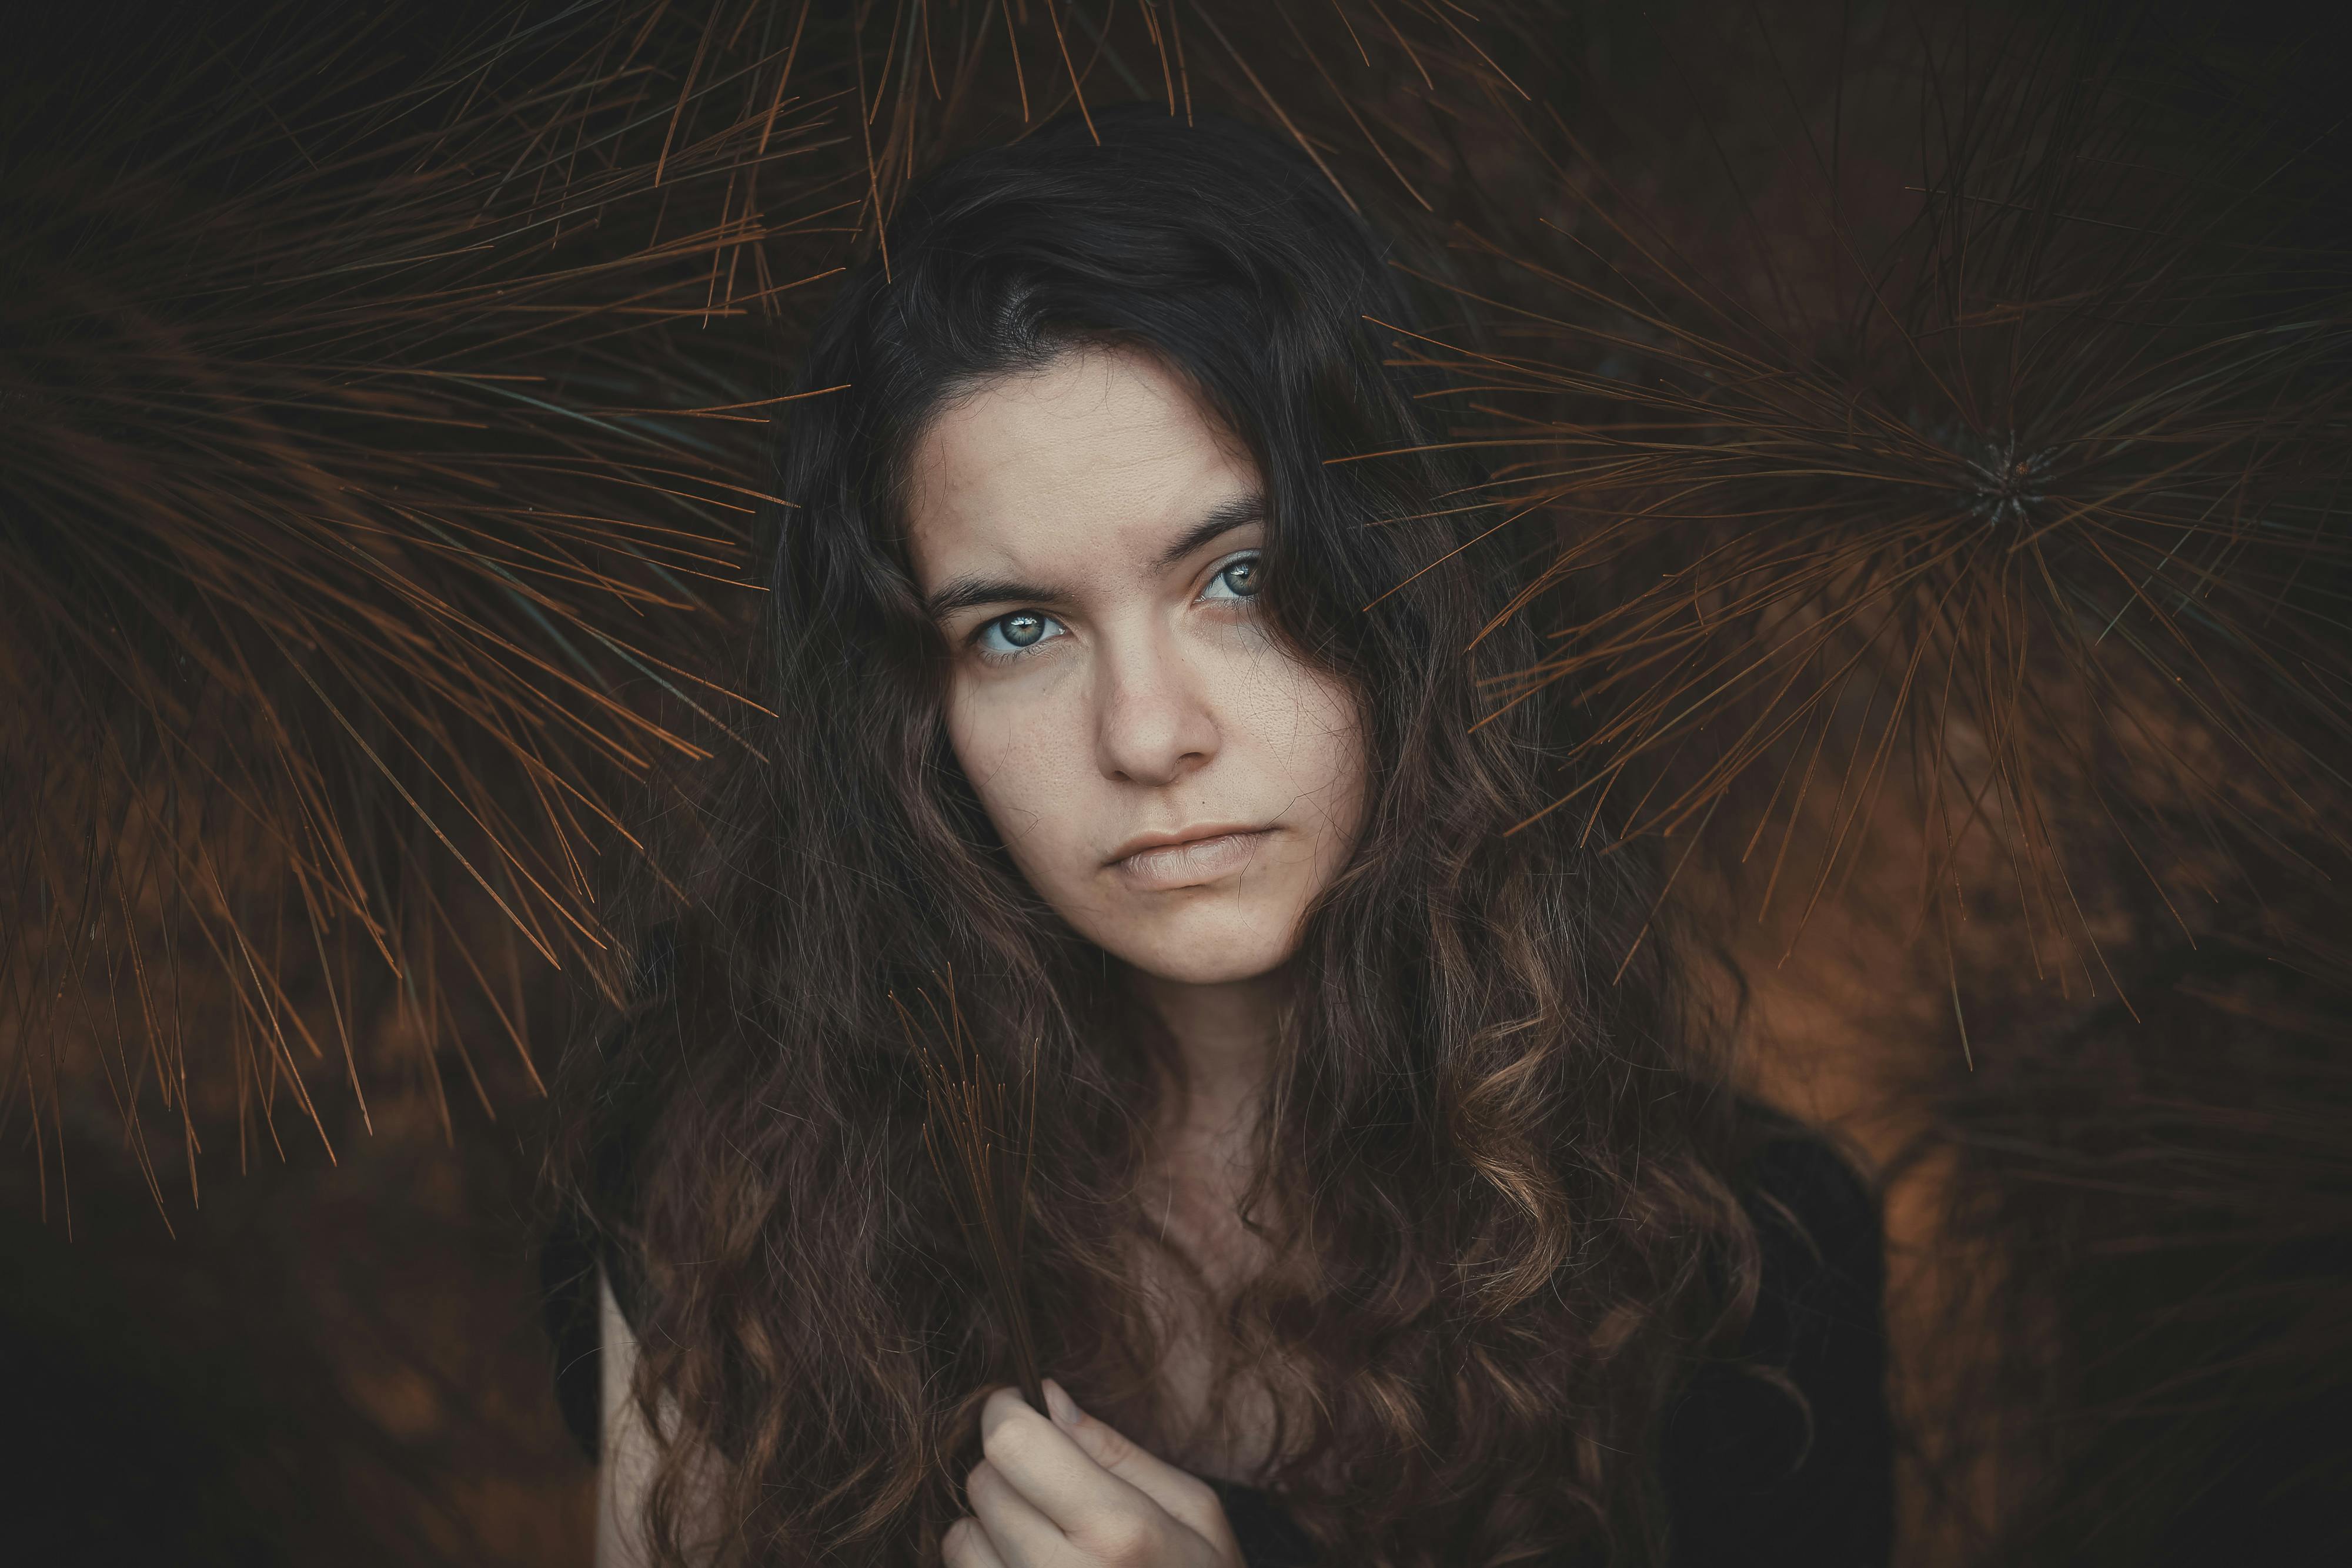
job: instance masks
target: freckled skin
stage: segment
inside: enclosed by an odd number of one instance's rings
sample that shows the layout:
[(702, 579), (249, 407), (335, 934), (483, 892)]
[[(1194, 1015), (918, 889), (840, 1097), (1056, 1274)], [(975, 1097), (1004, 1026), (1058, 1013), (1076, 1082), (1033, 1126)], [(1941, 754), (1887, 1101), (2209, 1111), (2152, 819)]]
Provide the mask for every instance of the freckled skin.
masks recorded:
[[(908, 517), (914, 565), (922, 592), (972, 575), (1052, 588), (1050, 600), (993, 601), (945, 614), (940, 626), (956, 655), (947, 716), (952, 747), (1022, 873), (1075, 930), (1163, 986), (1216, 988), (1265, 976), (1289, 958), (1305, 908), (1345, 862), (1361, 821), (1363, 764), (1359, 720), (1345, 687), (1280, 649), (1237, 584), (1265, 530), (1254, 521), (1223, 533), (1163, 569), (1157, 557), (1214, 508), (1257, 494), (1260, 480), (1248, 456), (1158, 361), (1132, 350), (1093, 348), (1068, 351), (1038, 371), (994, 379), (953, 402), (934, 420), (912, 453)], [(1108, 862), (1136, 835), (1212, 824), (1266, 828), (1231, 870), (1175, 888), (1144, 888)]]

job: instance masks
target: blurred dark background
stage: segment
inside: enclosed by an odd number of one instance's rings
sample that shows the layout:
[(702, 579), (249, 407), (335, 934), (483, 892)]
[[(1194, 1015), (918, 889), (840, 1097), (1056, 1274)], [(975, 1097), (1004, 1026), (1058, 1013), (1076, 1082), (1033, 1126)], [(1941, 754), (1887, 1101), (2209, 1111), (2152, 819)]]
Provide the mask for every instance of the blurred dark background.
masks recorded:
[(72, 1234), (61, 1218), (67, 1194), (52, 1191), (45, 1225), (28, 1159), (10, 1161), (0, 1197), (0, 1376), (10, 1416), (0, 1434), (0, 1491), (8, 1500), (6, 1559), (25, 1563), (555, 1563), (590, 1561), (593, 1474), (557, 1416), (530, 1245), (528, 1126), (489, 1124), (467, 1103), (452, 1143), (422, 1099), (406, 1111), (378, 1104), (372, 1136), (353, 1112), (328, 1111), (335, 1164), (311, 1136), (261, 1152), (242, 1176), (225, 1159), (196, 1208), (174, 1201), (167, 1235), (153, 1198), (118, 1144), (89, 1134), (68, 1145)]

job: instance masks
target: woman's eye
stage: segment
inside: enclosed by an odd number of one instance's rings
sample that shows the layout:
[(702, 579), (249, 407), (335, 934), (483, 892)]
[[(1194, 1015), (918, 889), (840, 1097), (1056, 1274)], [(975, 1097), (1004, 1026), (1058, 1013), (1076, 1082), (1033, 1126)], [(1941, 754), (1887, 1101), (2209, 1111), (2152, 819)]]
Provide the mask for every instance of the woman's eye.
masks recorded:
[(1001, 658), (1014, 656), (1047, 639), (1047, 628), (1058, 625), (1054, 620), (1038, 612), (1024, 611), (1003, 615), (983, 624), (976, 640), (983, 653)]
[(1261, 556), (1252, 554), (1238, 558), (1227, 564), (1213, 576), (1209, 586), (1212, 591), (1221, 586), (1228, 591), (1226, 595), (1210, 593), (1209, 597), (1246, 600), (1256, 595), (1262, 585), (1264, 573)]

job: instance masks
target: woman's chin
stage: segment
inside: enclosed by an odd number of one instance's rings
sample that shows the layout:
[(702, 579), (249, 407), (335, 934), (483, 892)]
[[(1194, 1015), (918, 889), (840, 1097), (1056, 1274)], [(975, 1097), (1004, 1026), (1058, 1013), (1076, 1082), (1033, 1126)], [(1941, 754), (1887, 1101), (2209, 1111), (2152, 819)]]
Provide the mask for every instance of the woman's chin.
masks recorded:
[(1197, 911), (1160, 924), (1161, 930), (1121, 933), (1100, 944), (1136, 970), (1167, 984), (1202, 986), (1232, 984), (1261, 978), (1285, 964), (1297, 948), (1295, 915), (1280, 918), (1200, 918), (1209, 911)]

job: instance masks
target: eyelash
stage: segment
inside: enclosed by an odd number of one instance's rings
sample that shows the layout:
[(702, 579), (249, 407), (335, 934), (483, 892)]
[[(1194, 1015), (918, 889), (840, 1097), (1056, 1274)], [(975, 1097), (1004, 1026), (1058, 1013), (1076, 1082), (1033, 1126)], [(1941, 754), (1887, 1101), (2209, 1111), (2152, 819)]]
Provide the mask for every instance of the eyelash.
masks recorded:
[[(1034, 614), (1040, 619), (1059, 625), (1054, 618), (1040, 612), (1016, 611), (992, 618), (975, 628), (969, 641), (978, 656), (987, 663), (1003, 664), (1016, 661), (1053, 639), (1044, 637), (1024, 648), (1016, 647), (1010, 652), (993, 652), (983, 645), (983, 640), (991, 630), (1019, 615)], [(1207, 580), (1213, 584), (1223, 580), (1225, 573), (1236, 566), (1262, 559), (1262, 550), (1251, 549), (1239, 552), (1217, 564)], [(1256, 595), (1236, 596), (1222, 601), (1249, 605)]]

